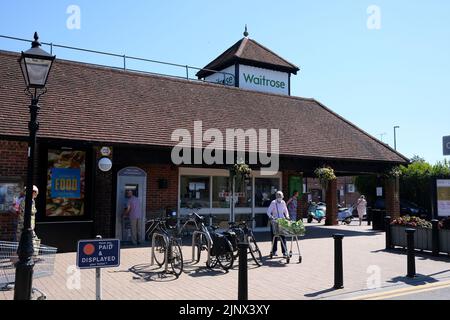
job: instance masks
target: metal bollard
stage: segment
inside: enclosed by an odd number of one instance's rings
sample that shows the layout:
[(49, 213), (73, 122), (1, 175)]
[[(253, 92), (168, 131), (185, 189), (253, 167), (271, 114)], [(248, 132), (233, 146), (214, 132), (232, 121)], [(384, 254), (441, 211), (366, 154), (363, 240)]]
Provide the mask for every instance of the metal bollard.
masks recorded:
[(432, 221), (431, 219), (432, 227), (432, 254), (435, 256), (439, 256), (440, 249), (439, 246), (439, 220), (435, 219), (433, 219)]
[(416, 230), (411, 228), (406, 228), (405, 231), (407, 235), (407, 277), (412, 278), (414, 278), (416, 274), (415, 263), (415, 259), (414, 238), (414, 234)]
[(343, 234), (333, 234), (333, 237), (335, 241), (335, 255), (334, 276), (334, 288), (336, 289), (340, 289), (344, 288), (343, 283), (343, 261), (342, 244), (342, 240), (344, 236)]
[[(96, 300), (102, 300), (102, 294), (101, 277), (101, 268), (96, 268)], [(97, 234), (96, 239), (102, 239), (102, 236)]]
[(390, 216), (386, 216), (384, 219), (385, 228), (386, 246), (386, 250), (392, 249), (391, 232), (390, 224), (391, 222), (391, 218)]
[(238, 243), (239, 266), (238, 281), (238, 300), (248, 300), (248, 277), (247, 254), (249, 246), (247, 242)]

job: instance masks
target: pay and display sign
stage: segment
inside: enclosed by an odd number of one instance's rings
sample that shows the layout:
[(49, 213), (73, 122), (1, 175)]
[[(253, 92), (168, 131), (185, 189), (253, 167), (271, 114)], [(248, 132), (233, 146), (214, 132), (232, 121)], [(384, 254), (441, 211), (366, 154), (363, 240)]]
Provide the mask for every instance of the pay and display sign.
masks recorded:
[(116, 239), (97, 239), (93, 240), (79, 240), (77, 248), (77, 267), (81, 269), (96, 268), (116, 267), (120, 265), (120, 240)]
[(444, 136), (443, 139), (443, 155), (450, 155), (450, 136)]

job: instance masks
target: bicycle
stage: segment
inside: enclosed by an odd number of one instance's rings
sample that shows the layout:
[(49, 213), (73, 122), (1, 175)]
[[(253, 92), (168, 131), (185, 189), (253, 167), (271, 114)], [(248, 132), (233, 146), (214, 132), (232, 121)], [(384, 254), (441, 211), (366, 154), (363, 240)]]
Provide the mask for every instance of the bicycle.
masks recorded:
[(211, 269), (215, 267), (219, 264), (224, 271), (228, 271), (233, 266), (235, 258), (233, 252), (233, 246), (224, 234), (215, 231), (219, 227), (210, 226), (206, 226), (204, 222), (204, 217), (194, 212), (189, 215), (187, 220), (181, 229), (182, 231), (188, 223), (193, 223), (197, 229), (193, 232), (192, 239), (192, 261), (196, 263), (200, 261), (202, 251), (206, 251), (207, 257), (206, 266)]
[(159, 267), (165, 266), (165, 272), (168, 272), (168, 264), (170, 263), (173, 272), (177, 278), (180, 276), (183, 270), (183, 257), (181, 247), (178, 239), (172, 235), (170, 230), (175, 228), (167, 225), (168, 218), (157, 218), (146, 221), (150, 224), (146, 231), (146, 238), (152, 242), (151, 266), (155, 260)]
[(245, 221), (235, 222), (229, 222), (229, 230), (224, 234), (227, 234), (231, 243), (232, 243), (235, 254), (235, 260), (238, 256), (237, 246), (238, 242), (247, 242), (249, 245), (249, 252), (252, 258), (258, 266), (262, 266), (262, 255), (257, 243), (252, 229), (248, 227), (248, 222), (251, 222), (255, 219), (254, 218)]

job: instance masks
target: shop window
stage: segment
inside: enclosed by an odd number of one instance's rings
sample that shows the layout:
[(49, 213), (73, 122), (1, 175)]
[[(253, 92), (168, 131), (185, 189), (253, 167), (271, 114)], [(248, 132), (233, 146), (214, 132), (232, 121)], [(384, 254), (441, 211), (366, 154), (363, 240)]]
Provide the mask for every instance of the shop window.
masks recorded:
[(213, 184), (212, 189), (213, 193), (212, 198), (212, 207), (215, 208), (230, 208), (230, 196), (231, 196), (229, 188), (229, 177), (221, 176), (217, 176), (213, 177)]
[(252, 181), (249, 177), (248, 179), (243, 180), (241, 185), (236, 185), (236, 198), (237, 196), (235, 207), (252, 207)]
[(280, 178), (255, 178), (255, 207), (268, 207), (272, 200), (276, 199), (276, 193), (280, 188)]
[(181, 176), (180, 183), (181, 208), (194, 208), (198, 207), (203, 208), (210, 208), (210, 194), (209, 177), (205, 176)]
[(86, 185), (85, 181), (86, 169), (86, 152), (78, 150), (48, 150), (47, 181), (46, 208), (45, 212), (47, 217), (83, 217), (85, 214), (85, 203)]

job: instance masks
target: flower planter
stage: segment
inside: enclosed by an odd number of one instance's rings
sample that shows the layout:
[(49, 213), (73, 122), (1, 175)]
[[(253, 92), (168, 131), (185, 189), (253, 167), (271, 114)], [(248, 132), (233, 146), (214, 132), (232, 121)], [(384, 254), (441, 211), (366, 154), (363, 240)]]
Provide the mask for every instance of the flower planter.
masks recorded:
[(450, 254), (450, 230), (441, 229), (440, 231), (439, 229), (439, 251), (441, 252)]
[(391, 225), (391, 243), (393, 247), (397, 246), (405, 248), (407, 247), (407, 240), (406, 236), (405, 227), (400, 225)]
[(432, 229), (424, 228), (416, 228), (416, 231), (414, 236), (415, 248), (418, 249), (423, 250), (432, 251)]
[[(415, 249), (423, 250), (432, 251), (432, 229), (424, 228), (415, 228), (416, 232), (414, 234), (414, 245)], [(391, 225), (391, 237), (392, 245), (401, 247), (406, 248), (407, 246), (407, 238), (406, 234), (405, 229), (410, 227), (399, 225)]]

